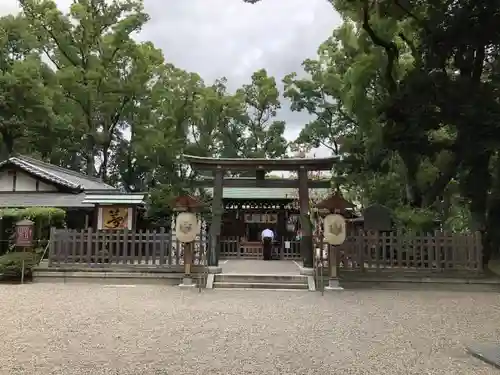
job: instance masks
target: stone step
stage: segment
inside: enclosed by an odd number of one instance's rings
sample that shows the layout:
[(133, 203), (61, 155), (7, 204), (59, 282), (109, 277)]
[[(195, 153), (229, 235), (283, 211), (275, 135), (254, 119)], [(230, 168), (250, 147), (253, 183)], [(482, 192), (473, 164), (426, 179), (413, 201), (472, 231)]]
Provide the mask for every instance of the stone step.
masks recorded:
[(245, 282), (266, 283), (271, 284), (275, 283), (282, 284), (303, 284), (307, 285), (307, 276), (297, 275), (270, 274), (268, 275), (262, 274), (215, 274), (215, 282)]
[(33, 282), (42, 282), (55, 283), (59, 282), (68, 283), (87, 283), (110, 284), (150, 284), (173, 285), (179, 285), (182, 280), (182, 274), (176, 273), (163, 273), (141, 272), (129, 272), (123, 271), (119, 272), (115, 271), (111, 272), (101, 271), (96, 270), (91, 272), (73, 271), (33, 270)]
[(291, 283), (275, 283), (253, 282), (222, 282), (216, 281), (213, 286), (217, 289), (218, 288), (231, 289), (260, 289), (267, 290), (271, 289), (288, 290), (308, 290), (308, 284), (298, 283), (295, 284)]

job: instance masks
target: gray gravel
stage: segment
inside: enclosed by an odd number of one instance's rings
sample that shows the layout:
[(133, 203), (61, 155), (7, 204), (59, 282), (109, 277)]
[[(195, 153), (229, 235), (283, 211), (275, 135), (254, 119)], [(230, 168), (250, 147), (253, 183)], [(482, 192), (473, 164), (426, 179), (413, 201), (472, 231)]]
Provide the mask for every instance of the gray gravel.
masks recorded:
[(299, 292), (211, 290), (202, 292), (182, 291), (175, 287), (152, 286), (116, 287), (91, 284), (34, 284), (22, 286), (0, 286), (0, 374), (61, 374), (65, 375), (82, 374), (226, 374), (287, 374), (448, 374), (500, 374), (499, 372), (465, 353), (464, 346), (475, 341), (496, 341), (500, 335), (500, 296), (493, 294), (444, 292), (346, 291), (322, 296), (318, 293)]

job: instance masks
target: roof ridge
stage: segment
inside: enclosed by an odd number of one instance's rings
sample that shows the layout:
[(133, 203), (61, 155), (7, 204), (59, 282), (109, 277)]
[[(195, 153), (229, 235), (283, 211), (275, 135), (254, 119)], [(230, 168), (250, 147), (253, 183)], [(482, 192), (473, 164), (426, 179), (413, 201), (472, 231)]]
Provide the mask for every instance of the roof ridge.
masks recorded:
[[(67, 186), (73, 188), (80, 188), (81, 186), (74, 183), (66, 179), (59, 176), (55, 175), (49, 171), (43, 169), (36, 165), (31, 164), (26, 168), (31, 168), (36, 169), (39, 174), (44, 175), (49, 175), (53, 180), (54, 181), (60, 181)], [(22, 165), (28, 164), (29, 162), (18, 157), (13, 157), (9, 158), (9, 160), (14, 162), (15, 163), (19, 163)]]
[(92, 176), (87, 175), (83, 173), (79, 172), (53, 164), (25, 155), (18, 155), (17, 158), (21, 160), (25, 159), (26, 162), (42, 164), (48, 168), (57, 170), (73, 176), (87, 179), (91, 181), (100, 182), (106, 185), (111, 186), (103, 182), (100, 178)]

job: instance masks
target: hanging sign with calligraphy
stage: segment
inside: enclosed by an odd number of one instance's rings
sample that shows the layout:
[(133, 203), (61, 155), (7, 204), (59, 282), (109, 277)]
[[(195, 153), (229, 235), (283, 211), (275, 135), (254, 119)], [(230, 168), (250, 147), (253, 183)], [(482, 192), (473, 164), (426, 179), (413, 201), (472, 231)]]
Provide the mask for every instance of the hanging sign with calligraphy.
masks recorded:
[(128, 226), (128, 207), (120, 206), (101, 206), (102, 218), (102, 229), (126, 229)]
[(273, 224), (277, 223), (278, 219), (278, 215), (274, 213), (270, 213), (272, 214), (245, 214), (245, 215), (244, 219), (246, 223), (264, 223)]
[(27, 220), (22, 220), (16, 224), (16, 246), (21, 247), (28, 247), (32, 246), (33, 240), (34, 222)]

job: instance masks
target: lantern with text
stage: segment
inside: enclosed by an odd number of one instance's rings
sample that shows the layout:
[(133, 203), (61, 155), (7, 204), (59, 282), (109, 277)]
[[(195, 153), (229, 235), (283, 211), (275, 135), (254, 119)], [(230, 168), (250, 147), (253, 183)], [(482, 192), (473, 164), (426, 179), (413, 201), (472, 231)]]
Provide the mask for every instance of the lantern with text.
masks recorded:
[(33, 243), (34, 226), (34, 222), (29, 220), (23, 220), (16, 223), (16, 246), (25, 248), (26, 247), (31, 247)]

